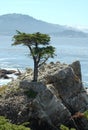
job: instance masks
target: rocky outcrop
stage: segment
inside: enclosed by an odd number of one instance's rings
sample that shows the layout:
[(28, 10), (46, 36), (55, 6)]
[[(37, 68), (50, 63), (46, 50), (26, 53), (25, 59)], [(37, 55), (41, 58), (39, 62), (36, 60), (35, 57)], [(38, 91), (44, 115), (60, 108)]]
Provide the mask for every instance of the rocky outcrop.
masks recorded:
[(18, 69), (18, 71), (12, 70), (0, 69), (0, 79), (3, 78), (4, 79), (8, 79), (12, 77), (7, 76), (11, 74), (17, 75), (21, 75), (21, 73)]
[(81, 68), (80, 62), (78, 61), (73, 62), (71, 65), (70, 65), (74, 71), (75, 75), (79, 77), (78, 78), (82, 81)]
[(75, 118), (77, 116), (73, 116), (77, 113), (82, 113), (86, 110), (88, 109), (88, 96), (85, 89), (84, 88), (82, 83), (80, 62), (76, 61), (70, 65), (64, 64), (59, 63), (61, 62), (46, 64), (40, 68), (39, 73), (39, 81), (38, 83), (34, 82), (31, 82), (32, 78), (33, 70), (29, 69), (16, 80), (15, 80), (9, 84), (7, 88), (3, 91), (3, 94), (1, 94), (0, 103), (0, 115), (3, 115), (7, 117), (14, 123), (21, 123), (25, 122), (30, 121), (31, 128), (34, 130), (59, 130), (60, 125), (63, 124), (71, 128), (72, 127), (76, 128), (76, 130), (88, 130), (88, 121), (83, 117), (82, 116)]
[[(73, 63), (72, 64), (67, 66), (68, 67), (64, 67), (64, 68), (57, 71), (49, 75), (49, 73), (46, 77), (47, 81), (47, 84), (52, 84), (55, 89), (56, 90), (57, 90), (60, 97), (63, 103), (69, 111), (71, 114), (72, 115), (73, 115), (78, 112), (83, 112), (88, 109), (88, 96), (83, 86), (81, 78), (82, 77), (81, 74), (81, 69), (79, 61), (77, 61)], [(80, 130), (84, 130), (88, 129), (88, 121), (83, 118), (81, 119), (76, 119), (75, 121), (77, 125)]]

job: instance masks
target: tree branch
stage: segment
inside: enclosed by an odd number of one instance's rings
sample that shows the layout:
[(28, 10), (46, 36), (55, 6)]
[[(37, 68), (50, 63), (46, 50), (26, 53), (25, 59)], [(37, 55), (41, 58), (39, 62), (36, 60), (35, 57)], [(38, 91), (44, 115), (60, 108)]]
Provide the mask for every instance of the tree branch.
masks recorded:
[(43, 61), (43, 62), (38, 65), (38, 68), (42, 65), (48, 60), (49, 56)]

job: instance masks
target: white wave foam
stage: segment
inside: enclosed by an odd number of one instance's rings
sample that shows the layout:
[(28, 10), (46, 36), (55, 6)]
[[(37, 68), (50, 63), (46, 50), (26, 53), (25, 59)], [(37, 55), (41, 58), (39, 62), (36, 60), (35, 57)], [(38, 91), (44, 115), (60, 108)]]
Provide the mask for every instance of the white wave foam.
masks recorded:
[(12, 79), (16, 79), (17, 77), (17, 76), (13, 74), (6, 75), (11, 78), (9, 79), (0, 79), (0, 86), (5, 85), (8, 83), (12, 81)]
[(0, 58), (0, 61), (10, 60), (9, 59), (11, 60), (14, 59), (18, 59), (15, 57), (13, 58)]
[(13, 80), (11, 79), (0, 79), (0, 86), (5, 85)]

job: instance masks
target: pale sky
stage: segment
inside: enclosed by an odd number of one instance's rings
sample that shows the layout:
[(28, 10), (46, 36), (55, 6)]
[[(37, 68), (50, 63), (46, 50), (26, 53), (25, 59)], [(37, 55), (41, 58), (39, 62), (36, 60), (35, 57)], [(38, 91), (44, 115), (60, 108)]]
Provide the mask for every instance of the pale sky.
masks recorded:
[(0, 15), (11, 13), (17, 13), (26, 14), (31, 16), (37, 19), (39, 19), (47, 22), (54, 23), (62, 25), (66, 25), (79, 26), (87, 26), (88, 28), (88, 0), (1, 0), (0, 3)]

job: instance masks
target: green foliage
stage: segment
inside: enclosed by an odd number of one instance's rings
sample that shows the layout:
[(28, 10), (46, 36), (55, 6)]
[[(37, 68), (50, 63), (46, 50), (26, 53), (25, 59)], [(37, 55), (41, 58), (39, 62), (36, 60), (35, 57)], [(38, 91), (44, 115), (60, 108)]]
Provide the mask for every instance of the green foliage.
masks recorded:
[(66, 126), (65, 125), (61, 125), (60, 128), (62, 130), (77, 130), (74, 128), (70, 128), (70, 129)]
[(88, 121), (88, 110), (87, 110), (83, 113), (84, 115), (84, 116)]
[(20, 125), (24, 126), (27, 126), (31, 123), (27, 122), (25, 122)]
[(17, 125), (10, 123), (8, 119), (5, 119), (5, 117), (0, 116), (0, 130), (30, 130), (30, 128), (28, 128), (22, 125)]
[[(38, 56), (35, 58), (42, 58), (42, 56), (46, 57), (48, 54), (48, 57), (53, 57), (54, 56), (55, 48), (51, 46), (49, 46), (50, 39), (49, 35), (45, 34), (42, 34), (38, 32), (36, 33), (30, 34), (22, 33), (18, 31), (17, 30), (17, 35), (14, 35), (13, 40), (14, 38), (14, 43), (11, 45), (17, 45), (22, 44), (26, 46), (30, 49), (31, 56), (33, 57)], [(43, 47), (43, 45), (45, 46), (47, 47)]]
[(53, 53), (55, 50), (55, 48), (51, 46), (46, 46), (48, 47), (41, 47), (35, 48), (37, 47), (33, 48), (33, 55), (37, 55), (35, 56), (39, 55), (42, 59), (43, 56), (43, 58), (47, 56), (52, 57), (53, 59), (54, 54)]
[(70, 130), (77, 130), (75, 128), (71, 128)]
[(69, 130), (69, 128), (63, 125), (61, 125), (60, 128), (62, 130)]
[(27, 46), (30, 46), (28, 45), (33, 46), (34, 44), (34, 47), (37, 43), (37, 45), (40, 44), (45, 45), (50, 44), (48, 42), (50, 41), (50, 37), (46, 34), (42, 34), (38, 32), (37, 33), (29, 34), (23, 33), (19, 31), (17, 31), (17, 35), (14, 35), (13, 39), (14, 37), (15, 41), (13, 44), (14, 45), (23, 44)]
[(37, 96), (37, 92), (36, 92), (31, 89), (24, 92), (29, 98), (35, 98)]

